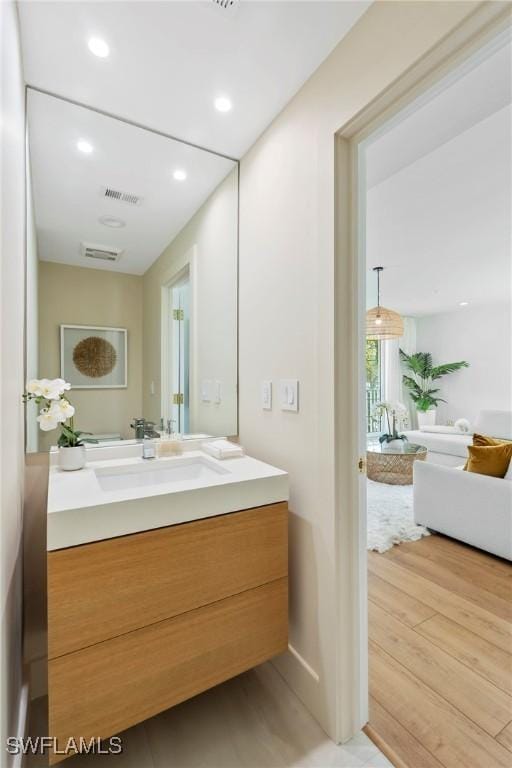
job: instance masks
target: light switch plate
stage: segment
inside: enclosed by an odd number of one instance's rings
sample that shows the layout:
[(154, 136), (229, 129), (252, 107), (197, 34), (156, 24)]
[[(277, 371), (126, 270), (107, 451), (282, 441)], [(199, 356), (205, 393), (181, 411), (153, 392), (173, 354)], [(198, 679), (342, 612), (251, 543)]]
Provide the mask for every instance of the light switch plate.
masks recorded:
[(279, 396), (281, 410), (297, 412), (298, 410), (298, 404), (299, 384), (298, 380), (292, 379), (284, 379), (280, 381)]
[(206, 379), (202, 381), (201, 392), (201, 398), (202, 402), (211, 402), (212, 396), (211, 392), (212, 388), (212, 381)]
[(272, 382), (267, 380), (262, 382), (261, 397), (261, 403), (264, 410), (272, 410)]
[(215, 380), (214, 383), (214, 401), (216, 404), (220, 404), (222, 400), (221, 384), (220, 380)]

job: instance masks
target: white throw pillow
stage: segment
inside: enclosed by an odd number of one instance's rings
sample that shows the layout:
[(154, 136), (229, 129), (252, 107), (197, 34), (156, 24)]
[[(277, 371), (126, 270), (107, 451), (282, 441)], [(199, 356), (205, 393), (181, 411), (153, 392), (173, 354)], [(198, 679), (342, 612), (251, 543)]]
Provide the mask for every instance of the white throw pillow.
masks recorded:
[(505, 481), (506, 480), (512, 481), (512, 459), (509, 463), (509, 465), (506, 473), (504, 477)]

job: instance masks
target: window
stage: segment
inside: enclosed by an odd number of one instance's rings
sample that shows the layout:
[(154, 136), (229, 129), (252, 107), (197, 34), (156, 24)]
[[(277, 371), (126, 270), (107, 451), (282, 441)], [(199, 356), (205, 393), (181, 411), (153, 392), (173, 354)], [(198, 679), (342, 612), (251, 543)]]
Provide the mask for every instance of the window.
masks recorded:
[(366, 407), (367, 429), (368, 434), (374, 434), (380, 431), (380, 418), (373, 417), (373, 411), (376, 404), (382, 399), (381, 392), (381, 347), (379, 341), (366, 339)]

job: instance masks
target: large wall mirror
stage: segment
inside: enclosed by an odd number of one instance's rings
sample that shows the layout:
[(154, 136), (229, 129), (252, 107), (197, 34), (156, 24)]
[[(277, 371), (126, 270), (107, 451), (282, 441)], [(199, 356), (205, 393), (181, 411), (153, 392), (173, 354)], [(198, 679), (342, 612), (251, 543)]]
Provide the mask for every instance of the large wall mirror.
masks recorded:
[[(134, 439), (133, 420), (142, 417), (159, 427), (172, 421), (173, 430), (183, 435), (231, 436), (237, 434), (237, 376), (238, 164), (234, 160), (28, 88), (28, 148), (30, 171), (28, 181), (27, 378), (64, 378), (73, 385), (69, 397), (76, 409), (75, 426), (103, 440)], [(38, 432), (35, 410), (27, 409), (27, 450), (46, 450), (57, 441), (57, 432)]]

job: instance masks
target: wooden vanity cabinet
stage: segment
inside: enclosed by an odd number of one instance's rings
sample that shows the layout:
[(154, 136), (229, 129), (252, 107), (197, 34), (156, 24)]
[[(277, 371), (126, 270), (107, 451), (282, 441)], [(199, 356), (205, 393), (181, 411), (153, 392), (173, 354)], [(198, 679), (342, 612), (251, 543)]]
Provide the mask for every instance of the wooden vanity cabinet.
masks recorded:
[[(285, 502), (49, 552), (48, 557), (49, 734), (58, 739), (59, 749), (70, 739), (107, 738), (287, 650), (288, 623), (287, 506)], [(58, 762), (64, 756), (53, 754), (50, 763)]]

